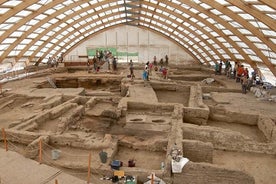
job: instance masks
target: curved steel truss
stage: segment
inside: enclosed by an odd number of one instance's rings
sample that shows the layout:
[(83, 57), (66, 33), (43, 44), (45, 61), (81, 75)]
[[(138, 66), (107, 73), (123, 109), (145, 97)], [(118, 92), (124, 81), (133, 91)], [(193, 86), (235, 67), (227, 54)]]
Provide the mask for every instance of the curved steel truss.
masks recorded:
[(23, 57), (27, 57), (31, 60), (44, 58), (50, 55), (57, 55), (68, 52), (86, 40), (96, 35), (96, 34), (121, 25), (129, 25), (150, 30), (162, 35), (178, 44), (196, 60), (203, 64), (212, 65), (222, 59), (226, 59), (248, 63), (253, 67), (264, 65), (276, 76), (276, 4), (274, 0), (167, 0), (165, 1), (155, 0), (38, 0), (0, 0), (0, 63), (4, 58), (11, 57), (18, 59)]

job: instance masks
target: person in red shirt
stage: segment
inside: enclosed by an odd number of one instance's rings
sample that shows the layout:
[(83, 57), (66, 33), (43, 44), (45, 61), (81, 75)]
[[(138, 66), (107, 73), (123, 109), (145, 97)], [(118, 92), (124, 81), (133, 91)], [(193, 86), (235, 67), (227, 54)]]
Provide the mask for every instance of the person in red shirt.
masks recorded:
[(237, 77), (236, 82), (240, 82), (241, 78), (241, 77), (244, 73), (244, 66), (242, 65), (240, 65), (237, 70)]

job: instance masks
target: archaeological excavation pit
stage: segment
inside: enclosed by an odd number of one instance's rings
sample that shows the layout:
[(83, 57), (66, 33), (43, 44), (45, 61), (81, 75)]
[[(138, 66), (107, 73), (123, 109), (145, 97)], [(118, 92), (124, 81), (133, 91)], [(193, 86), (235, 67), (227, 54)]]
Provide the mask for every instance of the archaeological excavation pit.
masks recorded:
[[(17, 95), (17, 105), (13, 104), (9, 95), (2, 99), (3, 104), (7, 103), (3, 109), (3, 114), (8, 113), (8, 106), (25, 110), (31, 109), (31, 117), (13, 121), (6, 131), (9, 139), (17, 147), (16, 151), (29, 158), (39, 161), (39, 140), (42, 140), (42, 162), (60, 169), (69, 174), (86, 180), (87, 160), (91, 152), (91, 175), (102, 184), (100, 178), (107, 175), (112, 175), (113, 171), (110, 165), (113, 161), (119, 160), (123, 163), (119, 170), (139, 176), (138, 184), (144, 181), (153, 170), (158, 176), (169, 179), (167, 181), (178, 184), (184, 181), (190, 182), (196, 180), (200, 183), (206, 180), (211, 181), (219, 176), (227, 183), (251, 183), (264, 181), (270, 183), (264, 176), (256, 175), (256, 165), (267, 161), (274, 163), (273, 157), (275, 153), (273, 128), (276, 124), (272, 119), (244, 112), (232, 111), (228, 109), (237, 103), (225, 99), (224, 95), (235, 97), (239, 95), (238, 90), (230, 88), (225, 84), (221, 87), (206, 84), (200, 85), (200, 81), (187, 82), (182, 80), (174, 80), (152, 79), (145, 86), (142, 80), (138, 79), (132, 81), (127, 78), (108, 76), (97, 82), (100, 76), (78, 77), (61, 77), (56, 75), (51, 77), (57, 88), (55, 88), (43, 77), (33, 84), (32, 93), (35, 97)], [(171, 166), (171, 151), (175, 145), (180, 148), (184, 157), (190, 160), (184, 167), (181, 173), (172, 173)], [(239, 168), (239, 158), (249, 166)], [(260, 167), (264, 170), (274, 168), (272, 164)], [(107, 155), (104, 164), (100, 155), (103, 151)], [(128, 167), (129, 160), (135, 160), (135, 167)], [(254, 164), (249, 161), (258, 160)], [(232, 164), (226, 160), (234, 160)], [(273, 177), (272, 172), (266, 173)], [(186, 73), (193, 74), (193, 70)], [(111, 83), (116, 85), (108, 87)]]
[(39, 84), (37, 84), (37, 88), (54, 88), (52, 87), (59, 88), (84, 88), (87, 96), (107, 96), (112, 94), (117, 95), (120, 93), (120, 88), (121, 80), (122, 78), (117, 76), (103, 77), (105, 76), (100, 77), (96, 75), (90, 77), (88, 76), (71, 77), (63, 76), (51, 78), (46, 78), (48, 79), (44, 81)]

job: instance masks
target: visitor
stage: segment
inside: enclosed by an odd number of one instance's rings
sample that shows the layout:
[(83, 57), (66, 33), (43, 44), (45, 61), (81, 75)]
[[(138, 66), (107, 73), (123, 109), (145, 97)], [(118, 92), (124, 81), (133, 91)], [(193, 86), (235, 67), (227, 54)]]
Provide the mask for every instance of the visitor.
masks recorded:
[(157, 59), (155, 55), (153, 59), (153, 63), (156, 67), (157, 63)]
[(97, 59), (95, 55), (92, 60), (93, 62), (93, 66), (95, 73), (97, 70), (97, 66), (98, 68), (97, 63)]
[(149, 63), (149, 75), (152, 75), (153, 63)]
[(169, 59), (167, 54), (165, 57), (165, 66), (168, 66), (168, 61)]
[(113, 59), (113, 64), (112, 62), (113, 66), (113, 71), (116, 71), (117, 69), (117, 60), (114, 56)]
[(219, 73), (219, 64), (217, 62), (215, 65), (215, 75), (218, 75)]
[(90, 64), (90, 59), (88, 59), (87, 62), (87, 72), (90, 73), (90, 66), (91, 62)]
[(167, 79), (167, 77), (168, 71), (166, 67), (165, 66), (162, 70), (162, 73), (163, 79)]
[(234, 69), (234, 79), (236, 79), (237, 75), (237, 71), (239, 67), (239, 63), (237, 62), (235, 62)]
[(241, 82), (242, 86), (242, 93), (245, 94), (247, 93), (248, 81), (248, 80), (247, 76), (243, 75), (242, 78), (242, 84)]
[(163, 58), (161, 58), (160, 61), (160, 66), (162, 67), (164, 65)]
[(146, 81), (148, 81), (148, 74), (146, 69), (144, 69), (142, 75), (142, 76), (144, 83), (144, 88), (146, 85)]
[(134, 71), (133, 62), (131, 59), (129, 64), (130, 74), (131, 79), (132, 81), (134, 77), (134, 73), (133, 69)]
[(249, 76), (249, 73), (248, 68), (245, 68), (244, 73), (243, 72), (244, 76), (246, 76), (248, 80)]
[(96, 56), (98, 60), (99, 62), (100, 60), (100, 54), (99, 50), (96, 50)]
[(229, 69), (229, 68), (231, 65), (230, 61), (228, 60), (226, 60), (225, 65), (225, 75), (227, 75), (227, 73)]
[(220, 61), (219, 66), (219, 75), (223, 74), (222, 73), (222, 61)]
[(228, 68), (226, 72), (226, 74), (227, 78), (231, 78), (230, 79), (234, 77), (231, 75), (233, 75), (232, 72), (233, 74), (232, 67), (231, 63), (229, 63)]
[(238, 65), (237, 73), (236, 82), (241, 82), (241, 78), (244, 73), (244, 66), (242, 65)]

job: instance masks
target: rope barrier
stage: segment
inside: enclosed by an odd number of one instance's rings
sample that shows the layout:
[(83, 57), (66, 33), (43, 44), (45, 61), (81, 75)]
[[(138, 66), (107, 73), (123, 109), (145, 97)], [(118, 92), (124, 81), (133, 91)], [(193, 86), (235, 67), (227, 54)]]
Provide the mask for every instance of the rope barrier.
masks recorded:
[[(63, 152), (64, 155), (68, 157), (74, 158), (69, 160), (76, 160), (78, 161), (83, 160), (83, 162), (88, 159), (88, 166), (86, 170), (85, 168), (83, 172), (77, 169), (78, 171), (71, 171), (76, 169), (70, 169), (70, 171), (67, 170), (66, 172), (72, 175), (87, 175), (87, 183), (89, 184), (91, 179), (96, 181), (97, 177), (98, 176), (93, 176), (96, 175), (102, 176), (106, 175), (100, 172), (99, 173), (100, 166), (97, 168), (93, 169), (93, 171), (94, 175), (91, 172), (91, 168), (92, 154), (90, 151), (89, 155), (75, 155), (65, 152)], [(51, 166), (58, 167), (56, 166), (63, 167), (61, 163), (57, 161), (53, 161), (53, 155), (49, 154), (49, 150), (54, 150), (58, 149), (50, 145), (45, 142), (40, 138), (38, 143), (38, 147), (33, 149), (39, 150), (38, 151), (39, 155), (38, 154), (39, 164), (46, 163)], [(23, 139), (13, 134), (7, 133), (5, 131), (3, 127), (2, 130), (2, 134), (6, 151), (8, 151), (8, 145), (10, 146), (9, 149), (18, 152), (22, 154), (22, 148), (16, 145), (11, 141), (15, 141), (13, 140), (9, 140), (7, 139), (7, 135), (18, 141), (23, 140), (26, 142), (32, 142), (37, 139)], [(57, 180), (54, 182), (58, 182)], [(45, 183), (45, 180), (44, 182), (41, 183)]]
[[(79, 157), (87, 158), (87, 155), (75, 155), (68, 153), (64, 152), (62, 153), (70, 157), (74, 157), (81, 158)], [(43, 145), (44, 145), (53, 150), (58, 149), (54, 147), (44, 142), (43, 141)]]
[(8, 132), (5, 133), (10, 136), (19, 141), (19, 139), (22, 143), (22, 141), (27, 142), (32, 142), (36, 139), (25, 139), (21, 137), (20, 138)]

